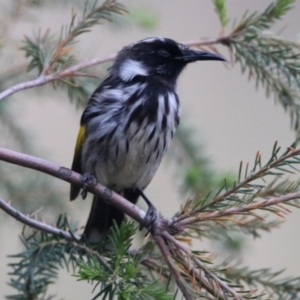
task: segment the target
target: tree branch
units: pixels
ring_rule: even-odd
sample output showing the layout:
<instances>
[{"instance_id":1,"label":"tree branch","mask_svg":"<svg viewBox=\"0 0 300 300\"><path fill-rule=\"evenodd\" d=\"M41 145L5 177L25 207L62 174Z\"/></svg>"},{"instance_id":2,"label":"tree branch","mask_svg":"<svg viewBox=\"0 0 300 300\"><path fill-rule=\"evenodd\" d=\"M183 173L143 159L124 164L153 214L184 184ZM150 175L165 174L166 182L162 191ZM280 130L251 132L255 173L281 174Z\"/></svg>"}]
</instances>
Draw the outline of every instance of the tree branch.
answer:
<instances>
[{"instance_id":1,"label":"tree branch","mask_svg":"<svg viewBox=\"0 0 300 300\"><path fill-rule=\"evenodd\" d=\"M224 193L214 198L211 202L196 209L187 212L180 215L174 219L174 223L181 223L181 221L189 218L198 214L208 208L226 199L230 195L231 195L251 182L263 176L266 172L292 157L300 155L300 148L298 149L289 149L290 151L285 155L283 155L269 164L269 163L256 172L246 177L243 181L239 182L229 189ZM273 204L265 204L269 206ZM249 210L256 209L254 208L248 209ZM243 206L239 208L244 208ZM298 197L293 197L296 198ZM284 200L287 201L289 200Z\"/></svg>"},{"instance_id":2,"label":"tree branch","mask_svg":"<svg viewBox=\"0 0 300 300\"><path fill-rule=\"evenodd\" d=\"M236 300L242 300L245 299L241 296L234 290L217 276L208 268L202 264L198 258L194 255L185 247L180 243L172 236L167 232L165 230L162 234L162 235L173 244L177 247L176 248L181 250L202 270L217 283L222 290L227 292L233 296ZM219 293L218 298L221 297L221 299L226 299L226 295L222 296ZM201 281L203 281L203 277L202 276Z\"/></svg>"},{"instance_id":3,"label":"tree branch","mask_svg":"<svg viewBox=\"0 0 300 300\"><path fill-rule=\"evenodd\" d=\"M11 87L0 93L0 100L1 100L19 91L27 89L44 85L55 80L57 80L63 77L72 76L70 75L75 75L77 71L96 65L113 60L115 58L116 54L112 54L106 57L96 58L89 61L83 62L70 67L58 72L52 74L46 75L41 75L35 79L25 82L17 84Z\"/></svg>"},{"instance_id":4,"label":"tree branch","mask_svg":"<svg viewBox=\"0 0 300 300\"><path fill-rule=\"evenodd\" d=\"M226 299L226 295L221 295L220 290L225 291L237 299L244 299L232 289L224 282L217 277L210 269L206 267L187 249L172 236L172 234L183 230L186 225L197 222L213 220L229 215L245 213L249 211L265 207L277 205L296 198L300 198L300 191L295 192L255 203L251 203L243 206L230 208L223 211L203 212L198 212L198 215L186 215L186 218L175 219L169 222L161 217L157 220L153 226L153 238L160 250L169 268L171 273L174 277L178 286L186 299L193 299L190 293L184 283L184 279L176 268L167 243L165 239L169 240L175 247L175 252L182 251L188 256L188 261L184 258L179 257L184 263L188 271L196 275L205 287L206 291L222 299ZM39 158L2 148L0 148L0 160L1 160L45 173L81 187L83 186L82 175L65 168ZM145 216L145 212L116 193L98 183L98 184L88 187L88 191L99 196L110 204L116 207L144 226L148 226ZM77 241L79 237L69 232L53 227L24 215L12 207L0 198L0 207L11 216L25 224L34 228L63 238L69 241ZM278 161L282 162L286 159L298 154L300 150L296 149L271 163L272 167ZM216 283L215 287L206 277L202 275L197 268L201 270L211 278ZM190 269L190 260L197 266ZM257 173L249 177L253 179L257 178ZM224 195L218 197L218 202L222 199L224 199ZM245 181L250 182L248 177ZM257 172L261 174L261 170Z\"/></svg>"},{"instance_id":5,"label":"tree branch","mask_svg":"<svg viewBox=\"0 0 300 300\"><path fill-rule=\"evenodd\" d=\"M17 165L32 169L37 170L81 187L83 186L83 180L81 175L67 168L59 166L55 164L39 158L17 152L0 147L0 160L1 160ZM116 207L131 217L142 225L147 227L146 220L144 220L145 212L118 194L98 183L88 187L87 190L95 195L100 196L103 200Z\"/></svg>"},{"instance_id":6,"label":"tree branch","mask_svg":"<svg viewBox=\"0 0 300 300\"><path fill-rule=\"evenodd\" d=\"M198 289L199 291L203 289L205 290L205 297L208 299L216 299L225 300L227 299L223 292L216 288L215 284L210 281L208 276L200 269L195 268L191 263L191 256L186 254L181 248L185 246L181 245L181 247L177 247L177 245L172 243L168 243L168 247L172 249L173 254L173 258L180 263L181 268L182 272L185 276L185 277L190 276L190 280L192 285ZM167 232L161 233L167 241L168 240L167 236L169 236ZM184 252L185 256L181 253Z\"/></svg>"},{"instance_id":7,"label":"tree branch","mask_svg":"<svg viewBox=\"0 0 300 300\"><path fill-rule=\"evenodd\" d=\"M71 234L71 233L54 227L29 217L25 215L11 206L11 205L0 198L0 208L2 209L8 214L17 220L23 223L24 224L41 231L44 232L49 233L55 236L57 236L69 241L79 240L80 238L79 236Z\"/></svg>"},{"instance_id":8,"label":"tree branch","mask_svg":"<svg viewBox=\"0 0 300 300\"><path fill-rule=\"evenodd\" d=\"M236 215L245 213L254 210L270 206L272 206L289 201L295 199L300 198L300 191L290 193L282 196L274 197L270 199L246 205L239 207L235 207L227 209L223 211L216 211L209 213L204 213L199 215L184 219L179 222L175 221L176 226L185 226L189 224L218 219L229 215Z\"/></svg>"},{"instance_id":9,"label":"tree branch","mask_svg":"<svg viewBox=\"0 0 300 300\"><path fill-rule=\"evenodd\" d=\"M193 300L192 296L185 285L182 277L174 264L169 250L164 240L161 236L160 234L154 234L153 237L163 256L167 264L172 275L173 275L178 286L184 296L186 300Z\"/></svg>"},{"instance_id":10,"label":"tree branch","mask_svg":"<svg viewBox=\"0 0 300 300\"><path fill-rule=\"evenodd\" d=\"M2 148L0 148L0 160L25 167L40 171L76 185L83 186L83 181L81 175L66 168L57 165L39 158ZM145 219L144 221L145 212L124 198L98 183L95 186L88 187L88 191L99 196L110 204L116 207L137 221L143 226L147 226ZM0 199L0 207L10 215L16 219L29 226L48 233L65 238L67 240L74 240L74 236L70 233L53 227L30 218L16 210L4 201ZM178 271L174 267L170 260L170 254L167 246L161 236L159 229L162 225L160 220L155 225L156 232L153 236L165 259L172 273L175 277L178 286L187 300L192 300L192 297L183 283L183 281Z\"/></svg>"},{"instance_id":11,"label":"tree branch","mask_svg":"<svg viewBox=\"0 0 300 300\"><path fill-rule=\"evenodd\" d=\"M116 56L116 52L105 57L95 58L86 62L82 62L77 64L55 73L47 75L41 75L35 79L25 82L17 84L7 89L0 93L0 101L5 98L19 91L35 87L41 86L64 77L76 75L76 72L81 70L113 60ZM182 43L190 47L195 47L208 46L219 43L225 44L228 40L232 38L231 34L226 36L221 36L217 38L213 39L200 40L190 41Z\"/></svg>"}]
</instances>

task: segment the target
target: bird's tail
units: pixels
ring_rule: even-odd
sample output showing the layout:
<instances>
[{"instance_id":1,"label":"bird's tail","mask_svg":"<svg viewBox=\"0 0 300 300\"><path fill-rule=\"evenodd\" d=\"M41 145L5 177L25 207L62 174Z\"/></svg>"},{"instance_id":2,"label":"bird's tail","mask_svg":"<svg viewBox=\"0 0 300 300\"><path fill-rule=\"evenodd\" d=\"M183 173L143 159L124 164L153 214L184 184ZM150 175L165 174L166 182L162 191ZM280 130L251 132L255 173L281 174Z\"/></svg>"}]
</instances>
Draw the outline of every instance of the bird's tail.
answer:
<instances>
[{"instance_id":1,"label":"bird's tail","mask_svg":"<svg viewBox=\"0 0 300 300\"><path fill-rule=\"evenodd\" d=\"M99 197L94 196L91 209L86 226L85 227L83 235L84 238L91 243L99 242L101 238L105 236L109 230L113 225L115 221L118 226L121 224L125 217L124 213L118 209L108 204L103 200ZM137 190L127 189L123 192L123 197L133 203L137 202L139 196L139 192Z\"/></svg>"}]
</instances>

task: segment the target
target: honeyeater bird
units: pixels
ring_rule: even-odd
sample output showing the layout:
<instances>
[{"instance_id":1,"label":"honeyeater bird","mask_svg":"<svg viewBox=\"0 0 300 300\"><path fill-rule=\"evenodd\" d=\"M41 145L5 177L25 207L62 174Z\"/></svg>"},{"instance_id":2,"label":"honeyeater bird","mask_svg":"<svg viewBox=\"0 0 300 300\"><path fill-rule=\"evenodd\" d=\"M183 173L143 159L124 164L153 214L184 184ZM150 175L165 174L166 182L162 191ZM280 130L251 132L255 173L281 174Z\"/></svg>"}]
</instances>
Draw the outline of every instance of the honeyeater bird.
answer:
<instances>
[{"instance_id":1,"label":"honeyeater bird","mask_svg":"<svg viewBox=\"0 0 300 300\"><path fill-rule=\"evenodd\" d=\"M136 203L143 190L147 187L158 169L162 158L169 146L179 121L179 100L176 90L176 82L179 75L186 65L196 61L212 60L225 61L222 57L213 53L193 50L168 38L155 37L142 40L124 47L118 54L106 77L92 95L82 115L75 150L72 169L77 172L94 176L98 182L122 195L129 201ZM124 213L105 202L95 195L90 214L83 234L88 241L97 241L113 224L113 219L119 225L124 219ZM74 200L79 194L80 190L79 186L71 185L70 199Z\"/></svg>"}]
</instances>

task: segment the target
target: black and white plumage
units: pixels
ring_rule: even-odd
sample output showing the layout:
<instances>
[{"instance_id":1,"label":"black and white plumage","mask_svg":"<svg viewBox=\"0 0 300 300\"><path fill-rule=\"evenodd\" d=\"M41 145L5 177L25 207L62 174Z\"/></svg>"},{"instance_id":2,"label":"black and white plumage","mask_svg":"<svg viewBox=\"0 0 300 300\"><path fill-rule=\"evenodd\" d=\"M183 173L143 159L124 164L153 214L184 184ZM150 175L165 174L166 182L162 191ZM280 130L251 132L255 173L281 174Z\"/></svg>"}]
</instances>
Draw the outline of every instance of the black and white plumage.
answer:
<instances>
[{"instance_id":1,"label":"black and white plumage","mask_svg":"<svg viewBox=\"0 0 300 300\"><path fill-rule=\"evenodd\" d=\"M199 60L225 60L216 54L191 49L170 39L156 37L143 40L123 48L118 54L106 78L94 92L81 118L81 126L78 136L72 168L75 171L94 175L98 182L121 194L131 202L136 203L140 194L139 190L144 190L151 181L159 166L162 158L169 146L179 121L179 100L175 90L178 76L187 64ZM84 233L89 240L96 240L112 226L114 219L119 225L124 218L123 213L99 199L94 199L90 215ZM71 186L71 200L75 199L81 190L77 187Z\"/></svg>"}]
</instances>

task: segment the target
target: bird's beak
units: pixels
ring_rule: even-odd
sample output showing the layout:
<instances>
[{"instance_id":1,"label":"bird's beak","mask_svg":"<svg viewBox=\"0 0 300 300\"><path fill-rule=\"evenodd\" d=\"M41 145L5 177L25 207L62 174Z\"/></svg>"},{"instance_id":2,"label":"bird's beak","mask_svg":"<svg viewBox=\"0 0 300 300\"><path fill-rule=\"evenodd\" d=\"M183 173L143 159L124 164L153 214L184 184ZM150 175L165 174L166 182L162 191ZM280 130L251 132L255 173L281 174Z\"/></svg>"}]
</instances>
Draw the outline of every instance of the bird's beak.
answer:
<instances>
[{"instance_id":1,"label":"bird's beak","mask_svg":"<svg viewBox=\"0 0 300 300\"><path fill-rule=\"evenodd\" d=\"M225 61L227 61L223 57L214 53L202 51L200 51L188 49L184 54L183 53L182 59L187 63L198 61L210 60Z\"/></svg>"}]
</instances>

